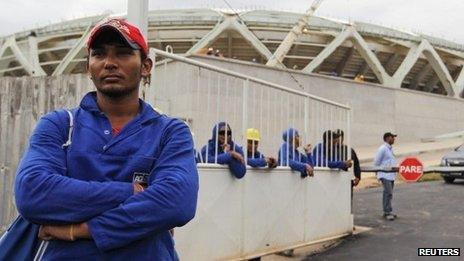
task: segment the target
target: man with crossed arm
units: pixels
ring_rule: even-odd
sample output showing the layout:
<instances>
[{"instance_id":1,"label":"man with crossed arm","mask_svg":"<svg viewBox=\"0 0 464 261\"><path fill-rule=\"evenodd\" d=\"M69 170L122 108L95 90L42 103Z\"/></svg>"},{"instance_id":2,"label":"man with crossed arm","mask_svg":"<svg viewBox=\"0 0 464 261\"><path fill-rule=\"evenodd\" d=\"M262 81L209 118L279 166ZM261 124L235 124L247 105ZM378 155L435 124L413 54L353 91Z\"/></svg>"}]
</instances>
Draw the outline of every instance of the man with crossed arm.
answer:
<instances>
[{"instance_id":1,"label":"man with crossed arm","mask_svg":"<svg viewBox=\"0 0 464 261\"><path fill-rule=\"evenodd\" d=\"M160 114L138 97L140 81L149 79L152 62L148 57L148 45L138 28L120 19L112 19L95 26L87 42L88 58L87 70L96 88L96 92L90 92L83 98L79 106L72 110L74 117L74 127L71 146L66 149L61 148L68 137L69 117L66 111L60 110L45 115L38 123L31 137L29 146L19 166L15 186L17 208L21 215L32 222L42 225L38 237L49 241L43 260L177 260L170 229L184 225L195 216L198 188L198 176L195 163L192 137L188 126L180 121ZM131 183L133 180L143 180L146 184Z\"/></svg>"}]
</instances>

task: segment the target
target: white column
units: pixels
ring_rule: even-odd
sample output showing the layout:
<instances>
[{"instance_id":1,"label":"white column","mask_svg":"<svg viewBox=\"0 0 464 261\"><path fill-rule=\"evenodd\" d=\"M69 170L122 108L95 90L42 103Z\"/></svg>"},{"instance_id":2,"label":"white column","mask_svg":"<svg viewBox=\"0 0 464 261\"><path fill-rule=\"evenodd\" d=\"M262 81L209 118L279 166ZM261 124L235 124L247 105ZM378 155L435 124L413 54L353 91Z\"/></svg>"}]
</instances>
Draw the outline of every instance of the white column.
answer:
<instances>
[{"instance_id":1,"label":"white column","mask_svg":"<svg viewBox=\"0 0 464 261\"><path fill-rule=\"evenodd\" d=\"M148 0L128 0L127 17L128 22L129 22L137 26L141 31L144 36L145 36L146 40L148 39L148 8L149 8L148 4Z\"/></svg>"}]
</instances>

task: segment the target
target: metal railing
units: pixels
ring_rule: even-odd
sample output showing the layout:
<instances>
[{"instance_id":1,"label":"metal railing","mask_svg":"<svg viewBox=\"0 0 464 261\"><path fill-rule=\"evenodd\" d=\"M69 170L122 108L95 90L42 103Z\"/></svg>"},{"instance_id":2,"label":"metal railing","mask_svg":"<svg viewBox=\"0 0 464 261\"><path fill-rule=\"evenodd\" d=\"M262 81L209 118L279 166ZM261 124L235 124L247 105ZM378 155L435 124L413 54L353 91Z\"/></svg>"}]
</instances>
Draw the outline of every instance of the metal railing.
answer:
<instances>
[{"instance_id":1,"label":"metal railing","mask_svg":"<svg viewBox=\"0 0 464 261\"><path fill-rule=\"evenodd\" d=\"M165 113L186 120L194 134L195 146L199 152L204 147L208 150L209 140L213 140L213 144L218 144L218 129L214 136L211 131L217 122L225 122L230 126L233 134L232 138L237 145L244 145L245 160L247 156L247 138L245 134L248 128L257 129L261 135L258 150L265 155L277 157L279 149L284 142L282 136L284 131L293 128L299 131L300 145L299 151L303 153L302 147L311 143L313 148L319 145L323 148L321 154L313 155L316 166L327 167L330 160L348 160L350 151L340 144L334 145L328 142L322 143L324 132L328 130L342 130L345 134L345 145L350 148L350 110L349 106L338 103L298 90L290 88L178 55L156 49L150 49L153 61L162 60L155 63L150 87L146 92L148 101L153 101L153 105ZM202 162L218 162L207 158ZM287 151L286 156L296 155ZM340 153L344 147L347 153ZM214 155L218 155L217 147ZM285 161L288 167L288 157ZM297 146L286 146L292 148Z\"/></svg>"}]
</instances>

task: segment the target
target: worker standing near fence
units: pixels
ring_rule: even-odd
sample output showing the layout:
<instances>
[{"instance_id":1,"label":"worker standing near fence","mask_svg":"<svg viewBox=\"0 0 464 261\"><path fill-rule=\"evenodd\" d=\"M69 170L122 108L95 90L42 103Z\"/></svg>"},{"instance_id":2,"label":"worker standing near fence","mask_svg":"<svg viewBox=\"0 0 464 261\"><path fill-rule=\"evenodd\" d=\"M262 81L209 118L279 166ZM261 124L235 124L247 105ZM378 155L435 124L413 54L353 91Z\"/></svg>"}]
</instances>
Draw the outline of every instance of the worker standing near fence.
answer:
<instances>
[{"instance_id":1,"label":"worker standing near fence","mask_svg":"<svg viewBox=\"0 0 464 261\"><path fill-rule=\"evenodd\" d=\"M385 219L389 220L393 220L398 217L393 212L392 206L392 202L394 183L396 176L397 166L397 162L393 152L393 145L397 136L398 135L388 132L383 135L383 139L384 143L380 146L375 157L374 162L374 166L384 168L391 168L393 171L387 172L381 171L377 172L377 179L382 183L383 187L383 198L382 202L383 210L384 214L383 215Z\"/></svg>"},{"instance_id":2,"label":"worker standing near fence","mask_svg":"<svg viewBox=\"0 0 464 261\"><path fill-rule=\"evenodd\" d=\"M275 158L271 157L266 157L258 151L258 147L260 140L260 134L258 130L253 128L249 128L246 132L247 142L247 164L252 167L264 167L268 166L270 168L274 168L277 166L277 162Z\"/></svg>"},{"instance_id":3,"label":"worker standing near fence","mask_svg":"<svg viewBox=\"0 0 464 261\"><path fill-rule=\"evenodd\" d=\"M30 144L19 166L15 186L16 204L21 215L32 222L42 224L39 237L50 242L43 256L45 260L177 260L173 240L169 230L175 227L185 225L195 215L198 189L198 177L194 157L192 136L186 124L181 121L159 114L138 97L141 80L147 83L153 63L148 57L148 45L138 28L120 19L111 19L94 26L87 43L88 57L87 70L97 91L88 93L70 115L64 110L55 111L44 116L38 123L30 139ZM75 123L71 133L70 122ZM69 146L64 150L63 144Z\"/></svg>"}]
</instances>

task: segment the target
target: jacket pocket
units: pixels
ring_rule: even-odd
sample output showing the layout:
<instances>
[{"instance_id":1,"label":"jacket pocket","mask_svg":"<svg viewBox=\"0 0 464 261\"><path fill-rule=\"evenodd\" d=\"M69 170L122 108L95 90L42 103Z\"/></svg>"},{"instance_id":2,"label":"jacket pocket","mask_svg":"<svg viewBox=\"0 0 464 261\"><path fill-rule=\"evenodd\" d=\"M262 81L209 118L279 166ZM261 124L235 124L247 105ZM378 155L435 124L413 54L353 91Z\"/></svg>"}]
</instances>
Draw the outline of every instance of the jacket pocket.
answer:
<instances>
[{"instance_id":1,"label":"jacket pocket","mask_svg":"<svg viewBox=\"0 0 464 261\"><path fill-rule=\"evenodd\" d=\"M156 161L156 157L151 157L140 155L135 155L130 158L130 162L129 164L131 172L147 173L147 174L151 173L151 172Z\"/></svg>"}]
</instances>

